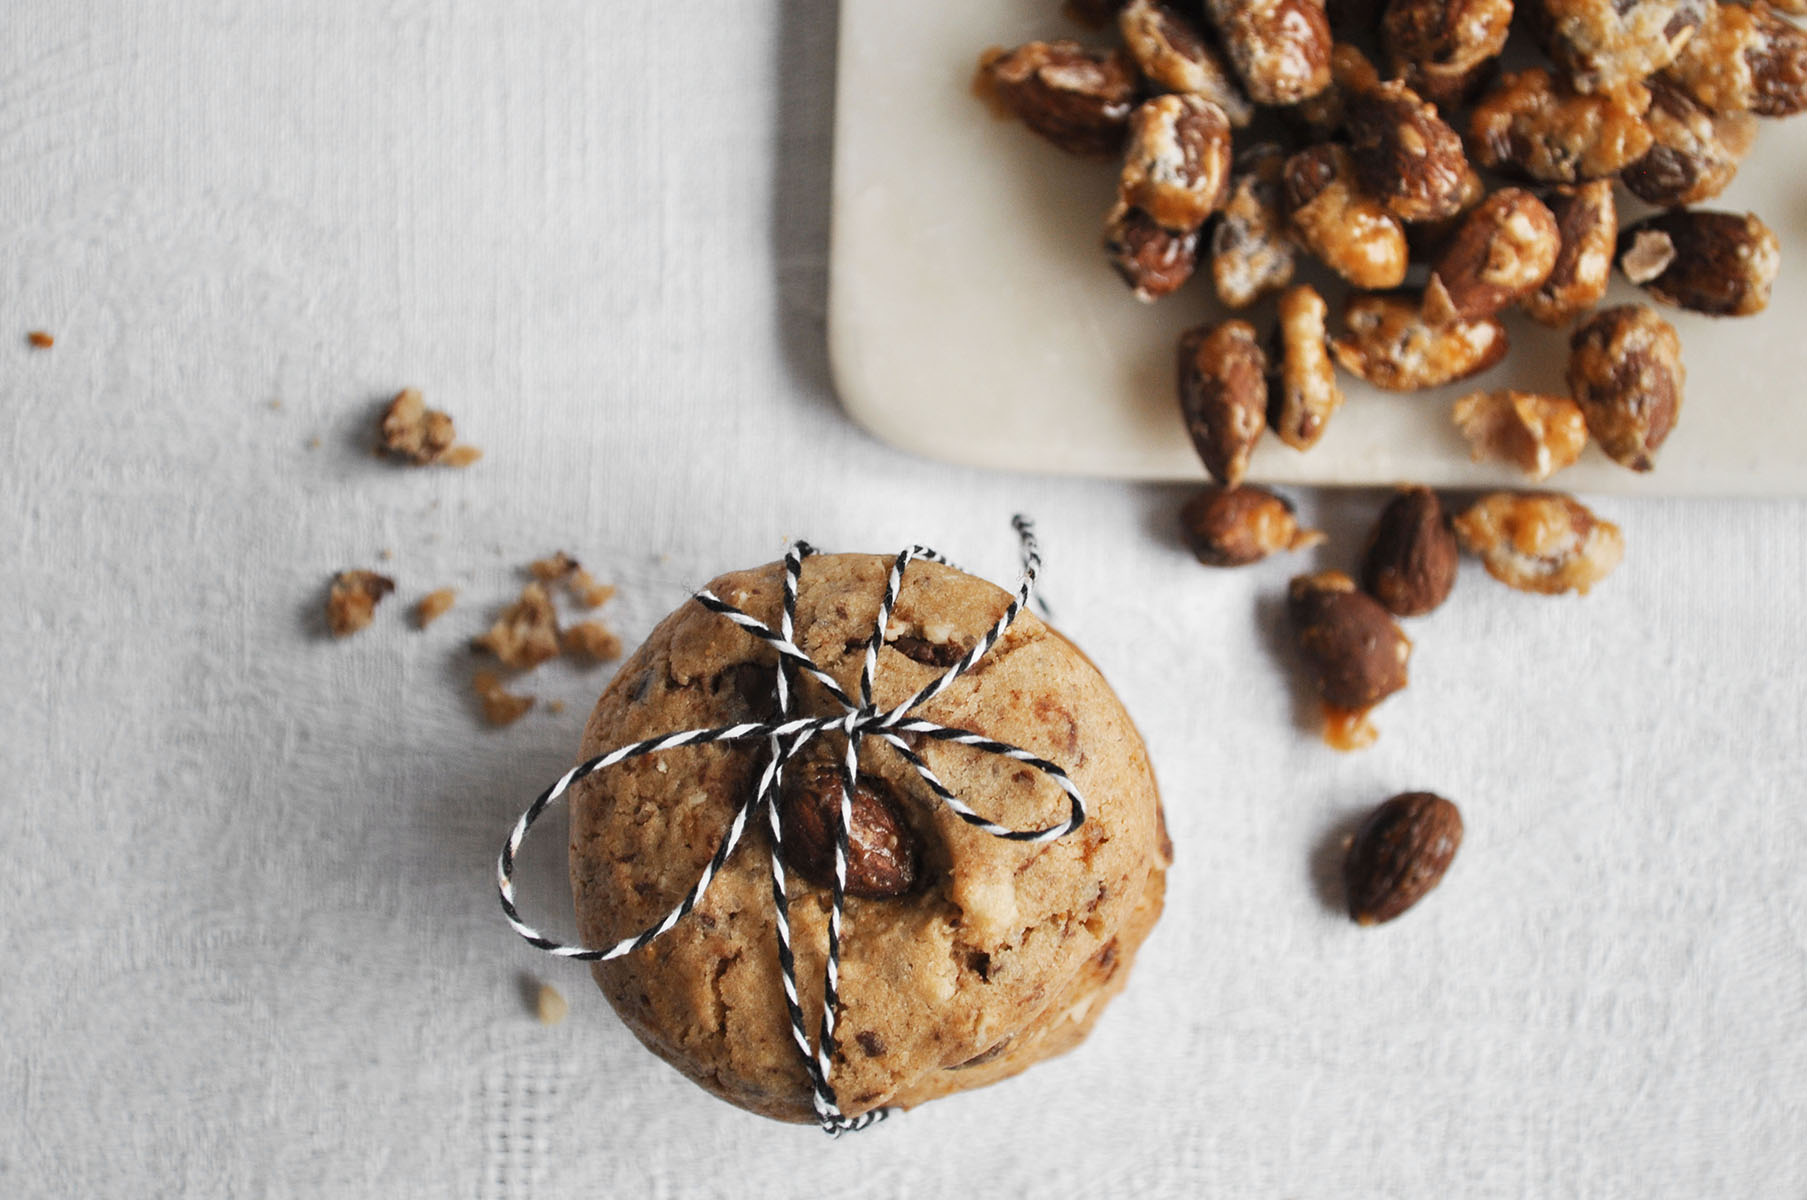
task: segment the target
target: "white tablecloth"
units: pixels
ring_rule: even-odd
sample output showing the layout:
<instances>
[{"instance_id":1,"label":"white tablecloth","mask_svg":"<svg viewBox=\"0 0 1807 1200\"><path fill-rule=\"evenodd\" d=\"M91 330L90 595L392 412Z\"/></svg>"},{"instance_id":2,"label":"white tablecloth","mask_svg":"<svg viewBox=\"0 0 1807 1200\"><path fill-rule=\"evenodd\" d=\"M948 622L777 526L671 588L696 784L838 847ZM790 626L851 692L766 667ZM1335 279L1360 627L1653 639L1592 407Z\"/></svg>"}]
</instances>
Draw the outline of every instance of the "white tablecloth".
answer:
<instances>
[{"instance_id":1,"label":"white tablecloth","mask_svg":"<svg viewBox=\"0 0 1807 1200\"><path fill-rule=\"evenodd\" d=\"M1325 749L1286 661L1278 599L1299 559L1217 574L1192 564L1171 534L1181 490L953 470L891 452L846 423L832 399L822 347L834 5L545 0L7 0L0 61L0 441L7 598L1 605L0 1193L13 1196L1041 1195L1798 1197L1807 1194L1807 631L1802 503L1599 501L1629 541L1626 565L1585 601L1512 594L1471 566L1446 609L1414 625L1413 685L1382 711L1380 744L1353 756ZM788 538L884 552L919 538L1000 579L1014 569L1007 517L1021 508L1040 518L1060 620L1110 674L1151 742L1178 853L1167 912L1129 988L1082 1050L999 1087L938 1103L841 1142L740 1114L687 1084L633 1042L576 966L544 960L502 926L490 862L514 813L567 764L603 672L547 666L528 686L569 706L490 732L475 719L465 642L515 590L525 560L565 547L622 589L609 613L630 642L713 572L775 558ZM1443 888L1396 926L1359 931L1337 912L1335 839L1352 815L1405 788L1439 789L1464 807L1469 836ZM376 406L413 383L487 453L470 471L395 469L367 453ZM317 614L332 571L379 567L401 585L366 633L334 642ZM1302 507L1335 536L1314 562L1348 566L1379 497L1318 493ZM523 1001L523 976L553 980L573 1001L569 1020L543 1028ZM528 894L560 929L557 833L528 873ZM404 606L435 586L458 586L461 605L426 633L411 630ZM56 333L54 350L27 349L29 328Z\"/></svg>"}]
</instances>

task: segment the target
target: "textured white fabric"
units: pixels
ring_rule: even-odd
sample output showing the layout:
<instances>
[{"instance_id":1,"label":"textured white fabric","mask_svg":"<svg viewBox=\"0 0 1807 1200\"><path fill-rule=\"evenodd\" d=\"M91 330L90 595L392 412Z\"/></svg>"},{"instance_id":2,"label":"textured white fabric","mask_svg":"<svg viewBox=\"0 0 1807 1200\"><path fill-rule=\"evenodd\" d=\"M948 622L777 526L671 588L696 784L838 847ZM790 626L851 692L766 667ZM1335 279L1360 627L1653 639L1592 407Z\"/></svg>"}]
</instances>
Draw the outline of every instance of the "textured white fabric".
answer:
<instances>
[{"instance_id":1,"label":"textured white fabric","mask_svg":"<svg viewBox=\"0 0 1807 1200\"><path fill-rule=\"evenodd\" d=\"M8 562L1 614L0 1195L547 1196L1033 1195L1798 1197L1807 1193L1807 625L1802 503L1601 502L1629 539L1626 565L1587 600L1522 597L1469 568L1447 608L1414 624L1413 685L1381 712L1378 747L1343 757L1318 744L1283 649L1278 596L1298 560L1215 574L1193 565L1170 534L1181 491L943 468L878 446L841 418L826 383L822 322L834 12L831 4L513 0L6 0L0 72L0 537ZM568 763L603 672L546 666L529 687L570 707L491 733L475 720L464 642L516 588L519 563L563 546L622 588L609 613L630 641L715 571L776 558L789 537L884 552L919 539L998 579L1012 578L1014 510L1038 517L1057 616L1113 678L1153 747L1178 854L1167 911L1130 988L1082 1050L999 1087L937 1103L841 1143L737 1113L677 1078L621 1029L579 967L543 959L505 929L492 896L491 861L515 813ZM1335 838L1352 814L1403 788L1437 788L1464 806L1469 838L1442 890L1396 926L1359 932L1335 911ZM402 384L420 385L487 454L469 472L396 470L366 452L374 407ZM352 564L386 569L401 585L365 634L335 643L318 616L329 574ZM1302 501L1335 536L1317 562L1348 564L1380 497L1321 492ZM524 873L528 903L563 930L556 826ZM573 1001L565 1024L541 1028L522 997L523 973L553 980ZM425 634L409 628L405 605L442 584L461 588L460 606ZM1711 419L1712 380L1693 380L1688 419Z\"/></svg>"}]
</instances>

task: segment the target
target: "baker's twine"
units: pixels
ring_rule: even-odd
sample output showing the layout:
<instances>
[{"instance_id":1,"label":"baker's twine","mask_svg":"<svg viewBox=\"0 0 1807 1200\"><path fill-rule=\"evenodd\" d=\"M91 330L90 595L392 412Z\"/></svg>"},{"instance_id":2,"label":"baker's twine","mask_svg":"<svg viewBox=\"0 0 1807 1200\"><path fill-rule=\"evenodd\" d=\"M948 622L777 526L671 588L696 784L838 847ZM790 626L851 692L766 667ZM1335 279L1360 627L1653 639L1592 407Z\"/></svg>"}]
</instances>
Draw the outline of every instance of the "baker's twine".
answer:
<instances>
[{"instance_id":1,"label":"baker's twine","mask_svg":"<svg viewBox=\"0 0 1807 1200\"><path fill-rule=\"evenodd\" d=\"M894 747L936 797L969 824L1003 840L1049 843L1082 826L1086 816L1084 797L1062 768L1024 749L969 731L908 715L941 694L991 650L1030 601L1041 563L1031 521L1019 514L1012 522L1021 543L1022 573L1015 595L1003 614L958 662L900 704L883 711L872 700L878 658L908 565L916 558L946 564L947 560L927 547L913 546L897 555L891 568L873 633L867 641L857 703L792 640L802 562L817 551L805 542L794 543L785 556L782 614L777 631L704 588L693 599L768 644L778 655L776 720L677 732L629 744L578 764L538 797L516 822L499 856L496 875L501 907L508 922L523 939L555 956L590 961L609 961L649 944L689 914L713 882L756 814L764 808L771 844L770 865L780 964L791 1030L811 1084L813 1104L821 1129L833 1136L865 1128L889 1115L885 1108L850 1117L841 1112L830 1080L839 992L839 967L852 803L862 740L870 735ZM517 912L514 873L518 852L534 823L578 781L596 771L633 758L686 746L763 739L771 750L755 791L737 806L725 836L683 899L656 924L602 949L557 942L526 923ZM816 1046L812 1049L798 998L778 799L785 766L819 734L845 734L847 748L840 764L840 790L822 1017ZM961 745L1018 761L1052 779L1071 800L1068 819L1044 829L1016 830L989 821L955 796L905 740L906 733ZM791 671L800 671L816 680L843 710L837 716L794 717Z\"/></svg>"}]
</instances>

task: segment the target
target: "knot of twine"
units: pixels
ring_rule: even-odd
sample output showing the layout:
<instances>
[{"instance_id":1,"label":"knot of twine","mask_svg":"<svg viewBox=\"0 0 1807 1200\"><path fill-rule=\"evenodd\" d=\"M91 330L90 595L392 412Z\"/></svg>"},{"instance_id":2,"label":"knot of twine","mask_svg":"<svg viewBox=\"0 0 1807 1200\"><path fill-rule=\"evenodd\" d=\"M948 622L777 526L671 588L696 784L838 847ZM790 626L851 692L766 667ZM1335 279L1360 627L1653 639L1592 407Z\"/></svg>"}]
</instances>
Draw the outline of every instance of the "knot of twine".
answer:
<instances>
[{"instance_id":1,"label":"knot of twine","mask_svg":"<svg viewBox=\"0 0 1807 1200\"><path fill-rule=\"evenodd\" d=\"M899 705L881 711L872 700L878 658L909 562L918 559L953 565L927 547L914 546L898 554L891 568L873 632L866 644L857 703L792 640L802 561L817 552L805 542L794 543L785 557L781 619L777 631L704 589L693 598L769 645L778 655L776 720L682 731L626 745L577 765L539 796L517 821L498 858L497 881L501 906L508 923L524 940L556 956L588 961L612 960L649 944L692 912L759 811L765 810L771 846L770 867L780 966L792 1034L811 1084L813 1106L822 1129L833 1136L866 1128L889 1114L882 1108L849 1118L840 1109L830 1080L839 992L838 973L852 811L862 741L869 735L894 747L935 796L963 820L1002 840L1050 843L1084 824L1085 799L1062 768L1024 749L976 733L911 716L911 711L939 696L990 652L1029 602L1041 563L1031 521L1019 514L1012 522L1021 542L1022 574L1016 593L1003 614L959 661ZM726 834L684 898L656 924L602 949L557 942L523 921L517 909L513 875L517 856L532 825L574 784L597 770L634 758L684 746L765 739L771 750L756 789L738 804ZM834 871L821 1022L816 1046L812 1049L798 997L778 799L786 764L825 732L845 735L846 749L840 765L840 797L834 833ZM1044 828L1017 831L978 815L948 789L904 739L905 733L962 745L1020 762L1052 779L1071 800L1068 819ZM793 717L792 671L811 676L843 710L837 716Z\"/></svg>"}]
</instances>

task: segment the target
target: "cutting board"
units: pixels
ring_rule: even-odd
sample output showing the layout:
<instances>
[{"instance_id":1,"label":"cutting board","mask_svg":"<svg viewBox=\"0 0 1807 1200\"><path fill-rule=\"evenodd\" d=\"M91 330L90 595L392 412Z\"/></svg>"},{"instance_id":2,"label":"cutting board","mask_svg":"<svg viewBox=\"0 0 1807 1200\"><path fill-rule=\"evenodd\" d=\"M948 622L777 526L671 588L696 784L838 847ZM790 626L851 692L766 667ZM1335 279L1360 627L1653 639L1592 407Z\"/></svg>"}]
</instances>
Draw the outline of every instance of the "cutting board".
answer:
<instances>
[{"instance_id":1,"label":"cutting board","mask_svg":"<svg viewBox=\"0 0 1807 1200\"><path fill-rule=\"evenodd\" d=\"M904 5L885 0L841 0L831 248L830 350L837 387L848 413L883 440L923 456L986 467L1146 479L1191 479L1203 474L1181 428L1174 397L1173 343L1185 327L1224 316L1203 273L1180 292L1150 306L1135 301L1104 261L1098 239L1116 180L1112 164L1069 157L1014 122L997 118L970 88L976 61L984 47L1065 36L1106 41L1063 16L1056 0L971 0L967 3ZM1706 207L1759 213L1782 240L1782 268L1769 310L1753 318L1716 319L1659 306L1681 335L1688 375L1684 409L1652 472L1642 476L1615 465L1593 447L1552 485L1579 491L1667 494L1807 494L1807 189L1807 118L1763 122L1755 149L1729 191ZM1339 373L1348 400L1316 447L1301 454L1267 437L1253 458L1251 477L1272 482L1379 486L1406 480L1458 488L1523 482L1509 467L1473 463L1448 414L1454 398L1478 387L1562 390L1567 333L1509 317L1512 351L1500 366L1458 385L1408 395L1382 392ZM1616 277L1609 303L1641 299L1639 290Z\"/></svg>"}]
</instances>

